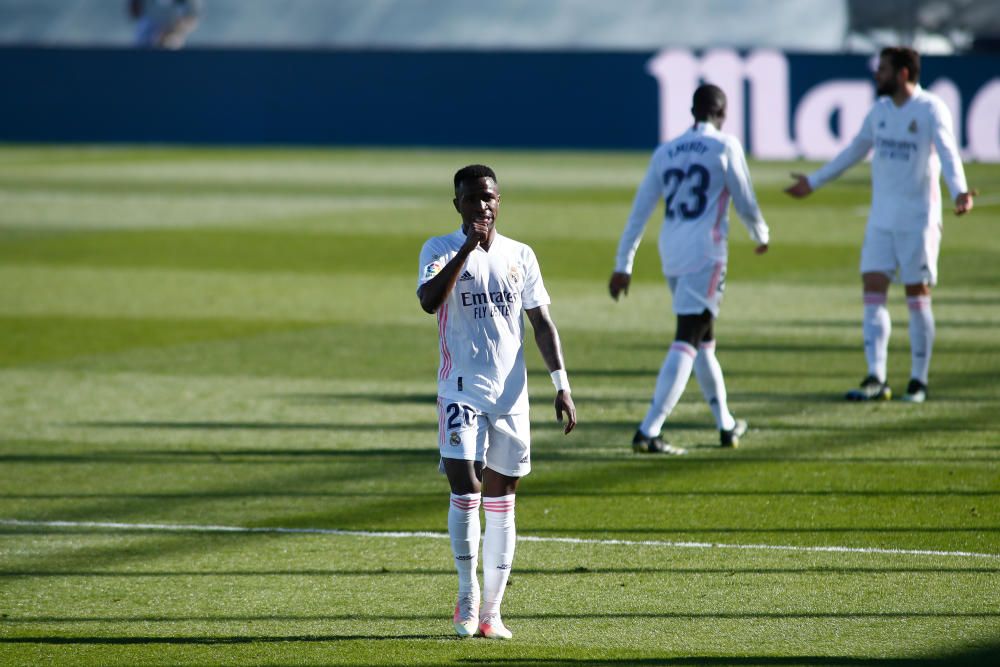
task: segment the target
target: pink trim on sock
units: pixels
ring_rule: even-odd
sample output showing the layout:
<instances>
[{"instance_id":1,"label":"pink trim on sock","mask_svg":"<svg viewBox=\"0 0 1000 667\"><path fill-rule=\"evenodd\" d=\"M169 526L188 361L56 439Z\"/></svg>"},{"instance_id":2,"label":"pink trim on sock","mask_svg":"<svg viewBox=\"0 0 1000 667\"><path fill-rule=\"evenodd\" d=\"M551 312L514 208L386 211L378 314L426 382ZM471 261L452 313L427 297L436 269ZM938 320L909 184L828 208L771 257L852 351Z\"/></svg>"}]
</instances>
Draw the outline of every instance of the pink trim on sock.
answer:
<instances>
[{"instance_id":1,"label":"pink trim on sock","mask_svg":"<svg viewBox=\"0 0 1000 667\"><path fill-rule=\"evenodd\" d=\"M451 496L451 504L455 507L460 510L466 511L478 509L480 502L480 497L470 498L472 499L459 496Z\"/></svg>"},{"instance_id":2,"label":"pink trim on sock","mask_svg":"<svg viewBox=\"0 0 1000 667\"><path fill-rule=\"evenodd\" d=\"M907 306L910 311L920 311L930 308L931 301L930 297L924 296L917 296L915 297L907 297Z\"/></svg>"},{"instance_id":3,"label":"pink trim on sock","mask_svg":"<svg viewBox=\"0 0 1000 667\"><path fill-rule=\"evenodd\" d=\"M865 292L863 295L863 300L866 305L885 305L887 302L887 294L878 292Z\"/></svg>"},{"instance_id":4,"label":"pink trim on sock","mask_svg":"<svg viewBox=\"0 0 1000 667\"><path fill-rule=\"evenodd\" d=\"M713 340L705 342L701 342L699 345L699 349L704 350L707 352L711 352L715 350L716 346L716 342L713 338Z\"/></svg>"},{"instance_id":5,"label":"pink trim on sock","mask_svg":"<svg viewBox=\"0 0 1000 667\"><path fill-rule=\"evenodd\" d=\"M497 513L506 513L514 510L515 503L514 499L507 499L498 498L494 499L484 499L482 504L485 511Z\"/></svg>"},{"instance_id":6,"label":"pink trim on sock","mask_svg":"<svg viewBox=\"0 0 1000 667\"><path fill-rule=\"evenodd\" d=\"M697 350L687 342L681 341L674 341L669 350L676 350L693 358L697 358Z\"/></svg>"}]
</instances>

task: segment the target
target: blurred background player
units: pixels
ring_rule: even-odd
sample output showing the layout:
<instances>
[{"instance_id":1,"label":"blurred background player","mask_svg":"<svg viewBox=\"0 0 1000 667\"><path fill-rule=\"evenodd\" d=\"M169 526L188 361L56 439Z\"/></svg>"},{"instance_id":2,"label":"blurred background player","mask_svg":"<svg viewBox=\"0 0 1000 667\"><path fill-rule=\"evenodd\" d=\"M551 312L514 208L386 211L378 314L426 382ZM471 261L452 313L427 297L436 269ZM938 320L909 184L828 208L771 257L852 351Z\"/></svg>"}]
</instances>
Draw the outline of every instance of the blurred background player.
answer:
<instances>
[{"instance_id":1,"label":"blurred background player","mask_svg":"<svg viewBox=\"0 0 1000 667\"><path fill-rule=\"evenodd\" d=\"M713 322L718 316L725 284L728 250L728 206L730 197L756 245L755 253L762 254L768 250L769 229L759 210L742 148L736 138L720 133L726 114L726 96L719 87L705 83L693 95L694 126L684 134L656 148L644 179L640 184L617 250L616 265L608 286L613 299L628 291L634 258L647 222L661 196L665 202L665 214L658 241L663 270L673 297L673 309L677 317L675 338L661 368L650 408L631 442L635 452L682 454L686 451L666 443L660 434L665 421L681 397L693 369L716 420L722 447L736 447L747 428L746 420L736 420L729 411L721 366L716 358Z\"/></svg>"},{"instance_id":2,"label":"blurred background player","mask_svg":"<svg viewBox=\"0 0 1000 667\"><path fill-rule=\"evenodd\" d=\"M136 46L148 48L179 49L183 47L188 36L197 26L200 9L200 0L129 0L128 5L130 16L136 21L135 38Z\"/></svg>"},{"instance_id":3,"label":"blurred background player","mask_svg":"<svg viewBox=\"0 0 1000 667\"><path fill-rule=\"evenodd\" d=\"M429 239L421 250L417 296L424 311L437 314L441 355L438 379L439 445L442 467L452 489L448 525L459 582L459 593L453 620L458 636L467 637L477 633L488 638L511 639L511 633L500 620L500 605L510 571L515 547L514 504L519 479L530 472L530 445L527 383L523 352L523 312L532 324L535 340L556 387L555 410L560 422L566 414L565 434L575 428L576 416L557 331L546 309L550 301L532 248L495 232L501 193L492 168L474 164L456 172L454 205L463 220L460 229L448 235ZM481 500L485 514L482 605L476 572L480 535L479 508Z\"/></svg>"},{"instance_id":4,"label":"blurred background player","mask_svg":"<svg viewBox=\"0 0 1000 667\"><path fill-rule=\"evenodd\" d=\"M940 178L942 171L953 198L957 216L973 209L973 193L969 192L953 132L952 118L945 103L919 86L920 56L914 49L903 47L883 48L874 77L879 98L867 115L858 134L839 155L811 175L791 174L797 180L785 192L800 199L839 175L875 148L871 164L872 202L861 252L860 269L862 275L864 311L862 326L868 373L859 387L846 393L847 400L888 400L893 396L887 380L887 360L891 321L886 305L889 283L896 277L904 284L908 307L912 373L903 400L920 403L928 397L928 374L936 328L931 306L931 286L936 283L938 258L942 229Z\"/></svg>"}]
</instances>

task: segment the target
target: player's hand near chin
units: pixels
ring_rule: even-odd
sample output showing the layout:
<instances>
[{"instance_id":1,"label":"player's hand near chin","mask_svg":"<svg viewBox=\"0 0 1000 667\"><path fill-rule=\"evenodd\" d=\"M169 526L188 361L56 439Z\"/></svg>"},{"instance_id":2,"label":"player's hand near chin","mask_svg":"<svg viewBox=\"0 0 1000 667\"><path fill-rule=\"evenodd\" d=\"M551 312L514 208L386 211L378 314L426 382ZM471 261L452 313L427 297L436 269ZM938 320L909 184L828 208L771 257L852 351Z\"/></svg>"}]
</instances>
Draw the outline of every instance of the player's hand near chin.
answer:
<instances>
[{"instance_id":1,"label":"player's hand near chin","mask_svg":"<svg viewBox=\"0 0 1000 667\"><path fill-rule=\"evenodd\" d=\"M473 249L489 238L489 227L487 223L483 222L471 222L467 230L466 235L467 239L465 245L471 249Z\"/></svg>"}]
</instances>

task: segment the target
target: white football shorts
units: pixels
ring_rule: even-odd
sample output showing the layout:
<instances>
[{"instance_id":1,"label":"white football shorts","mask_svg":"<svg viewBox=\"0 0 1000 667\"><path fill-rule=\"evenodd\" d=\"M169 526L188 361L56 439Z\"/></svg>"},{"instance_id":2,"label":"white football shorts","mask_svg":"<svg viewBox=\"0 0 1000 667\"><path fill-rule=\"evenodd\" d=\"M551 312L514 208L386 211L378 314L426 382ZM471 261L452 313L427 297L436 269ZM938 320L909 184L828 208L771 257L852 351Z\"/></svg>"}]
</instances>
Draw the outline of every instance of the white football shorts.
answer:
<instances>
[{"instance_id":1,"label":"white football shorts","mask_svg":"<svg viewBox=\"0 0 1000 667\"><path fill-rule=\"evenodd\" d=\"M936 285L938 269L937 265L941 239L941 227L937 224L931 224L919 230L897 231L867 226L861 253L860 267L861 273L883 273L898 282L908 285L922 284Z\"/></svg>"},{"instance_id":2,"label":"white football shorts","mask_svg":"<svg viewBox=\"0 0 1000 667\"><path fill-rule=\"evenodd\" d=\"M530 427L529 414L492 414L482 412L470 406L439 397L437 402L439 418L439 449L441 457L482 462L484 466L502 474L513 477L523 477L530 473Z\"/></svg>"},{"instance_id":3,"label":"white football shorts","mask_svg":"<svg viewBox=\"0 0 1000 667\"><path fill-rule=\"evenodd\" d=\"M695 272L667 277L667 281L673 297L673 312L678 315L697 315L708 309L714 318L718 317L725 287L726 267L726 262L711 262L704 268Z\"/></svg>"}]
</instances>

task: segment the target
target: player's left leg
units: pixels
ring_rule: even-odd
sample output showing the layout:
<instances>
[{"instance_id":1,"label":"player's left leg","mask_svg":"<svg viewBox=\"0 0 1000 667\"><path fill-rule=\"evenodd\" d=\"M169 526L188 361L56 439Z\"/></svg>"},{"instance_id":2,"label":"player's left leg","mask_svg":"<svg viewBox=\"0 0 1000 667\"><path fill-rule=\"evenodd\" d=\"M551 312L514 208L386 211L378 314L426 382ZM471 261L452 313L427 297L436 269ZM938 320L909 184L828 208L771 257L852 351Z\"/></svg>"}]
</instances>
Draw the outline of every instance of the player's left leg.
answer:
<instances>
[{"instance_id":1,"label":"player's left leg","mask_svg":"<svg viewBox=\"0 0 1000 667\"><path fill-rule=\"evenodd\" d=\"M528 413L518 415L490 416L492 421L483 477L483 506L485 517L485 526L483 542L483 600L479 615L479 633L487 639L509 639L513 636L501 619L500 608L512 567L516 545L515 498L520 478L530 473L530 441Z\"/></svg>"},{"instance_id":2,"label":"player's left leg","mask_svg":"<svg viewBox=\"0 0 1000 667\"><path fill-rule=\"evenodd\" d=\"M936 330L931 299L931 286L936 283L938 250L940 245L940 227L935 224L921 231L901 235L898 241L900 256L900 273L905 286L909 316L909 332L911 351L911 370L909 383L903 398L907 402L922 403L927 399L929 369Z\"/></svg>"},{"instance_id":3,"label":"player's left leg","mask_svg":"<svg viewBox=\"0 0 1000 667\"><path fill-rule=\"evenodd\" d=\"M720 442L723 447L738 447L739 439L747 430L746 420L736 420L728 409L727 394L722 368L715 354L716 345L713 332L713 323L710 322L707 330L698 346L698 353L694 365L694 372L704 397L712 412L720 433Z\"/></svg>"}]
</instances>

